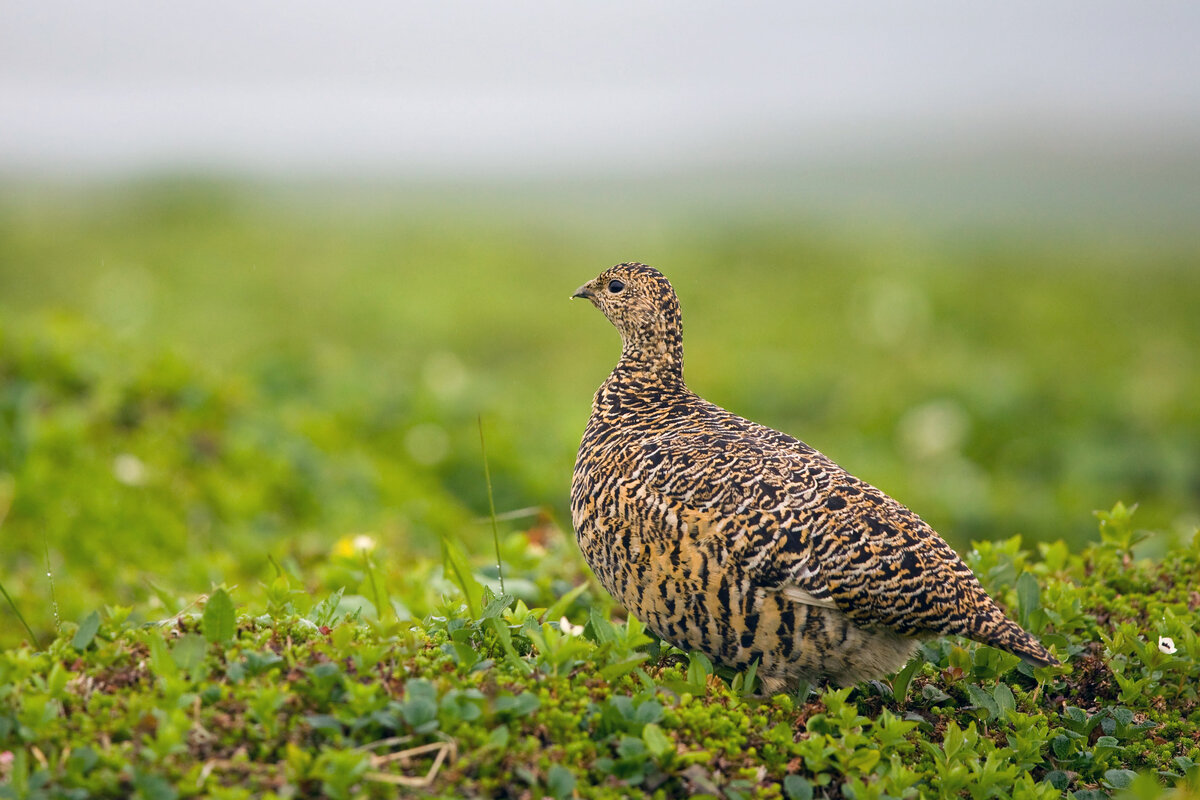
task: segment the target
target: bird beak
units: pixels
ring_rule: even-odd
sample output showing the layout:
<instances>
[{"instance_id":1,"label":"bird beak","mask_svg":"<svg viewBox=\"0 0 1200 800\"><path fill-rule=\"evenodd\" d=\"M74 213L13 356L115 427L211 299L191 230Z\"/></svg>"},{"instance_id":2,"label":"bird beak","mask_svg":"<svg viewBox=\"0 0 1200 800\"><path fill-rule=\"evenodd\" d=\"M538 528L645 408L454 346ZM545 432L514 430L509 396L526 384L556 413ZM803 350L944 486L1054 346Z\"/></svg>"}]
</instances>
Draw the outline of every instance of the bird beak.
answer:
<instances>
[{"instance_id":1,"label":"bird beak","mask_svg":"<svg viewBox=\"0 0 1200 800\"><path fill-rule=\"evenodd\" d=\"M584 284L577 289L572 296L572 299L577 298L585 298L591 300L595 298L594 292L590 289L588 284Z\"/></svg>"}]
</instances>

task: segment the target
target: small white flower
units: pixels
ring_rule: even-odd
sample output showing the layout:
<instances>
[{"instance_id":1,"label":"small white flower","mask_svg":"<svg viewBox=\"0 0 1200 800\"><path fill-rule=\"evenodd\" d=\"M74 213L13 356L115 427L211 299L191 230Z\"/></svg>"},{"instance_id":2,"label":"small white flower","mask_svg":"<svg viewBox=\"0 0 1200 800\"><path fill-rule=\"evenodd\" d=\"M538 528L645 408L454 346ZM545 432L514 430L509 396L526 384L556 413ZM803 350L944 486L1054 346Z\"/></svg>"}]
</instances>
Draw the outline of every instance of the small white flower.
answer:
<instances>
[{"instance_id":1,"label":"small white flower","mask_svg":"<svg viewBox=\"0 0 1200 800\"><path fill-rule=\"evenodd\" d=\"M366 534L359 534L354 537L352 541L352 546L356 552L364 552L368 553L374 550L376 546L376 541L370 536Z\"/></svg>"},{"instance_id":2,"label":"small white flower","mask_svg":"<svg viewBox=\"0 0 1200 800\"><path fill-rule=\"evenodd\" d=\"M579 625L572 624L566 616L563 616L559 622L560 629L564 634L572 636L578 636L583 633L584 627Z\"/></svg>"},{"instance_id":3,"label":"small white flower","mask_svg":"<svg viewBox=\"0 0 1200 800\"><path fill-rule=\"evenodd\" d=\"M1161 652L1168 655L1177 653L1177 649L1172 638L1168 637L1160 636L1158 640L1158 647Z\"/></svg>"}]
</instances>

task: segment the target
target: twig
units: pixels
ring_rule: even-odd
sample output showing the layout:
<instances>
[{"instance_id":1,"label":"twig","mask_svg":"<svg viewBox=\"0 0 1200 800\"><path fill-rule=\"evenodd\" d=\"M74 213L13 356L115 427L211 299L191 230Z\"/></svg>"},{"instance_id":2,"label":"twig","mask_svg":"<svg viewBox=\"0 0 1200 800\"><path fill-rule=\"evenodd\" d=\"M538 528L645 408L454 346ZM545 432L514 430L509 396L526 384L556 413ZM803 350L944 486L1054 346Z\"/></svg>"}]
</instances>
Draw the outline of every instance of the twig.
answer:
<instances>
[{"instance_id":1,"label":"twig","mask_svg":"<svg viewBox=\"0 0 1200 800\"><path fill-rule=\"evenodd\" d=\"M430 743L383 755L372 755L371 765L374 769L364 774L364 779L385 784L415 788L422 788L432 785L445 762L457 756L457 746L455 740L443 736L443 741ZM395 761L405 761L435 751L437 753L425 775L419 777L396 775L378 770L378 768ZM390 744L408 741L412 737L394 737L365 745L356 749L366 750Z\"/></svg>"}]
</instances>

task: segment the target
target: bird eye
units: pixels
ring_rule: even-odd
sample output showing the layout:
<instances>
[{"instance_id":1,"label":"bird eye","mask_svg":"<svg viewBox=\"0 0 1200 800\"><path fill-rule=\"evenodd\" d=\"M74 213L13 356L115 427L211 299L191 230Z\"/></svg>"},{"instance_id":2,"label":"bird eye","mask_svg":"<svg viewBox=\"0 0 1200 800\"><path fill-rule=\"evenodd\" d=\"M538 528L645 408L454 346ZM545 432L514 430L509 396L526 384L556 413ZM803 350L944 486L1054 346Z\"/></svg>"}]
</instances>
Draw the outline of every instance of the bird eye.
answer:
<instances>
[{"instance_id":1,"label":"bird eye","mask_svg":"<svg viewBox=\"0 0 1200 800\"><path fill-rule=\"evenodd\" d=\"M621 292L625 288L625 284L621 280L614 279L609 282L608 287L609 292L615 294Z\"/></svg>"}]
</instances>

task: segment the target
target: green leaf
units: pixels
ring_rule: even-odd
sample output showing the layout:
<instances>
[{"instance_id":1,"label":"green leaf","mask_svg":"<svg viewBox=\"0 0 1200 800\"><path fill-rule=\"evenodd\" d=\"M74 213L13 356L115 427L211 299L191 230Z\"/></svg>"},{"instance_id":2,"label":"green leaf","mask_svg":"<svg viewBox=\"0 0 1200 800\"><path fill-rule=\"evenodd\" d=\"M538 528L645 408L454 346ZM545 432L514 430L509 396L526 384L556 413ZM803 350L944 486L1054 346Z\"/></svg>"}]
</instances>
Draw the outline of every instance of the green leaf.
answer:
<instances>
[{"instance_id":1,"label":"green leaf","mask_svg":"<svg viewBox=\"0 0 1200 800\"><path fill-rule=\"evenodd\" d=\"M998 716L1002 718L1005 717L1016 709L1016 702L1015 697L1010 687L1006 683L1001 683L996 686L992 693L994 699L999 710Z\"/></svg>"},{"instance_id":2,"label":"green leaf","mask_svg":"<svg viewBox=\"0 0 1200 800\"><path fill-rule=\"evenodd\" d=\"M744 681L741 690L741 697L750 697L753 693L760 659L756 658L751 663L744 674Z\"/></svg>"},{"instance_id":3,"label":"green leaf","mask_svg":"<svg viewBox=\"0 0 1200 800\"><path fill-rule=\"evenodd\" d=\"M81 774L85 774L91 771L99 761L99 756L93 748L86 745L71 750L67 762L68 770Z\"/></svg>"},{"instance_id":4,"label":"green leaf","mask_svg":"<svg viewBox=\"0 0 1200 800\"><path fill-rule=\"evenodd\" d=\"M634 738L630 736L622 736L618 744L617 749L618 754L624 757L630 757L634 758L644 755L648 750L642 740Z\"/></svg>"},{"instance_id":5,"label":"green leaf","mask_svg":"<svg viewBox=\"0 0 1200 800\"><path fill-rule=\"evenodd\" d=\"M607 681L612 682L634 670L649 657L647 653L639 653L629 659L607 665L599 670L599 674Z\"/></svg>"},{"instance_id":6,"label":"green leaf","mask_svg":"<svg viewBox=\"0 0 1200 800\"><path fill-rule=\"evenodd\" d=\"M503 749L507 747L509 741L510 735L509 729L505 726L501 725L492 730L484 746L487 748Z\"/></svg>"},{"instance_id":7,"label":"green leaf","mask_svg":"<svg viewBox=\"0 0 1200 800\"><path fill-rule=\"evenodd\" d=\"M486 619L495 634L505 654L506 660L524 674L532 673L532 666L518 654L512 642L511 632L504 620L498 617L490 617Z\"/></svg>"},{"instance_id":8,"label":"green leaf","mask_svg":"<svg viewBox=\"0 0 1200 800\"><path fill-rule=\"evenodd\" d=\"M493 711L498 714L509 714L513 716L524 716L540 708L540 700L537 695L531 692L523 692L518 695L502 694L496 698L493 704Z\"/></svg>"},{"instance_id":9,"label":"green leaf","mask_svg":"<svg viewBox=\"0 0 1200 800\"><path fill-rule=\"evenodd\" d=\"M574 792L576 782L573 773L565 767L559 764L552 764L547 772L546 786L551 796L560 800L569 796Z\"/></svg>"},{"instance_id":10,"label":"green leaf","mask_svg":"<svg viewBox=\"0 0 1200 800\"><path fill-rule=\"evenodd\" d=\"M158 677L168 680L178 676L179 669L170 652L160 631L151 631L147 637L147 642L151 671Z\"/></svg>"},{"instance_id":11,"label":"green leaf","mask_svg":"<svg viewBox=\"0 0 1200 800\"><path fill-rule=\"evenodd\" d=\"M1056 789L1060 791L1065 790L1069 783L1070 777L1064 770L1054 770L1047 773L1044 780Z\"/></svg>"},{"instance_id":12,"label":"green leaf","mask_svg":"<svg viewBox=\"0 0 1200 800\"><path fill-rule=\"evenodd\" d=\"M86 650L90 645L99 629L100 623L100 617L97 611L93 611L81 622L78 630L72 640L71 644L74 649L81 652Z\"/></svg>"},{"instance_id":13,"label":"green leaf","mask_svg":"<svg viewBox=\"0 0 1200 800\"><path fill-rule=\"evenodd\" d=\"M1061 760L1066 758L1073 752L1074 748L1069 738L1063 734L1058 734L1051 741L1052 750L1057 758Z\"/></svg>"},{"instance_id":14,"label":"green leaf","mask_svg":"<svg viewBox=\"0 0 1200 800\"><path fill-rule=\"evenodd\" d=\"M861 749L856 749L846 762L848 770L855 773L861 773L866 774L871 772L879 761L881 756L880 752L876 749L865 748Z\"/></svg>"},{"instance_id":15,"label":"green leaf","mask_svg":"<svg viewBox=\"0 0 1200 800\"><path fill-rule=\"evenodd\" d=\"M647 749L657 760L669 753L674 752L675 746L673 741L661 728L658 724L653 722L645 725L642 733L642 737Z\"/></svg>"},{"instance_id":16,"label":"green leaf","mask_svg":"<svg viewBox=\"0 0 1200 800\"><path fill-rule=\"evenodd\" d=\"M573 602L589 587L586 582L577 586L557 600L544 614L540 621L555 621L561 618Z\"/></svg>"},{"instance_id":17,"label":"green leaf","mask_svg":"<svg viewBox=\"0 0 1200 800\"><path fill-rule=\"evenodd\" d=\"M812 783L802 776L793 774L785 777L783 783L784 792L789 800L812 800L814 793Z\"/></svg>"},{"instance_id":18,"label":"green leaf","mask_svg":"<svg viewBox=\"0 0 1200 800\"><path fill-rule=\"evenodd\" d=\"M934 703L942 703L951 700L951 697L931 682L922 687L922 697Z\"/></svg>"},{"instance_id":19,"label":"green leaf","mask_svg":"<svg viewBox=\"0 0 1200 800\"><path fill-rule=\"evenodd\" d=\"M201 621L201 629L206 640L210 643L215 643L225 645L232 642L236 631L236 617L234 604L229 594L222 588L218 588L210 597L205 607Z\"/></svg>"},{"instance_id":20,"label":"green leaf","mask_svg":"<svg viewBox=\"0 0 1200 800\"><path fill-rule=\"evenodd\" d=\"M616 631L615 626L600 613L594 606L589 613L589 620L585 627L585 633L599 645L609 644L616 641L618 637Z\"/></svg>"},{"instance_id":21,"label":"green leaf","mask_svg":"<svg viewBox=\"0 0 1200 800\"><path fill-rule=\"evenodd\" d=\"M481 612L480 619L499 619L513 602L515 598L511 595L507 594L502 594L498 596L492 595L491 591L485 587L484 597L487 601L485 606Z\"/></svg>"},{"instance_id":22,"label":"green leaf","mask_svg":"<svg viewBox=\"0 0 1200 800\"><path fill-rule=\"evenodd\" d=\"M283 658L271 651L267 650L262 652L250 651L245 653L243 664L246 671L252 676L264 674L284 663Z\"/></svg>"},{"instance_id":23,"label":"green leaf","mask_svg":"<svg viewBox=\"0 0 1200 800\"><path fill-rule=\"evenodd\" d=\"M429 681L423 678L412 678L405 682L405 698L400 707L401 715L417 734L429 733L438 727L438 707L436 687Z\"/></svg>"},{"instance_id":24,"label":"green leaf","mask_svg":"<svg viewBox=\"0 0 1200 800\"><path fill-rule=\"evenodd\" d=\"M700 691L703 691L709 676L713 674L713 665L704 653L697 651L692 651L689 655L689 665L686 680Z\"/></svg>"},{"instance_id":25,"label":"green leaf","mask_svg":"<svg viewBox=\"0 0 1200 800\"><path fill-rule=\"evenodd\" d=\"M170 615L174 615L179 613L182 607L182 603L177 596L171 594L148 578L144 578L143 580Z\"/></svg>"},{"instance_id":26,"label":"green leaf","mask_svg":"<svg viewBox=\"0 0 1200 800\"><path fill-rule=\"evenodd\" d=\"M1041 609L1040 594L1040 588L1036 578L1030 571L1024 571L1017 581L1018 610L1020 625L1029 630L1034 613Z\"/></svg>"},{"instance_id":27,"label":"green leaf","mask_svg":"<svg viewBox=\"0 0 1200 800\"><path fill-rule=\"evenodd\" d=\"M1131 770L1123 769L1110 769L1105 771L1103 779L1115 789L1121 789L1130 785L1137 777L1137 773Z\"/></svg>"},{"instance_id":28,"label":"green leaf","mask_svg":"<svg viewBox=\"0 0 1200 800\"><path fill-rule=\"evenodd\" d=\"M204 637L194 633L189 633L180 637L171 649L171 656L176 665L185 672L194 680L198 680L203 677L203 665L209 644Z\"/></svg>"},{"instance_id":29,"label":"green leaf","mask_svg":"<svg viewBox=\"0 0 1200 800\"><path fill-rule=\"evenodd\" d=\"M963 748L966 743L966 738L961 728L954 721L950 721L944 731L942 749L948 762ZM975 725L972 721L971 726Z\"/></svg>"},{"instance_id":30,"label":"green leaf","mask_svg":"<svg viewBox=\"0 0 1200 800\"><path fill-rule=\"evenodd\" d=\"M60 663L55 663L46 677L45 680L46 691L49 696L55 698L60 698L70 678L70 672Z\"/></svg>"},{"instance_id":31,"label":"green leaf","mask_svg":"<svg viewBox=\"0 0 1200 800\"><path fill-rule=\"evenodd\" d=\"M133 779L133 786L137 791L137 795L145 800L176 800L179 795L177 790L173 788L167 780L161 776L135 769Z\"/></svg>"},{"instance_id":32,"label":"green leaf","mask_svg":"<svg viewBox=\"0 0 1200 800\"><path fill-rule=\"evenodd\" d=\"M634 715L634 721L644 723L655 723L662 719L664 714L662 704L654 700L648 700L638 705Z\"/></svg>"},{"instance_id":33,"label":"green leaf","mask_svg":"<svg viewBox=\"0 0 1200 800\"><path fill-rule=\"evenodd\" d=\"M319 627L330 626L336 617L345 589L341 587L312 608L307 618Z\"/></svg>"},{"instance_id":34,"label":"green leaf","mask_svg":"<svg viewBox=\"0 0 1200 800\"><path fill-rule=\"evenodd\" d=\"M907 692L912 678L925 662L923 657L919 651L894 677L892 683L892 688L893 696L897 702L903 703L906 698Z\"/></svg>"},{"instance_id":35,"label":"green leaf","mask_svg":"<svg viewBox=\"0 0 1200 800\"><path fill-rule=\"evenodd\" d=\"M974 684L967 684L965 688L972 704L985 710L988 714L989 719L994 718L999 716L999 708L994 698L987 692L980 687Z\"/></svg>"}]
</instances>

